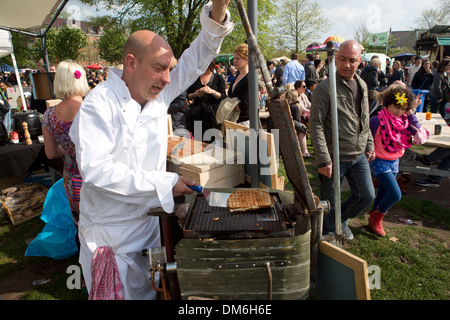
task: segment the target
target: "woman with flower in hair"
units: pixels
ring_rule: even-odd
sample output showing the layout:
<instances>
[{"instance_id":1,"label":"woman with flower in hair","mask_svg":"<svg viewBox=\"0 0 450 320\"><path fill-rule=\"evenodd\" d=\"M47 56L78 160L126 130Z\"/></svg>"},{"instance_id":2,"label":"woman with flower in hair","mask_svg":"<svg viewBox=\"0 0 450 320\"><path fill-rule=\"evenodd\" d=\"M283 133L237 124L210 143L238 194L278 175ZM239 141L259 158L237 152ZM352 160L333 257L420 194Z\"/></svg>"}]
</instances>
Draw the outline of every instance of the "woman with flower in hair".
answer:
<instances>
[{"instance_id":1,"label":"woman with flower in hair","mask_svg":"<svg viewBox=\"0 0 450 320\"><path fill-rule=\"evenodd\" d=\"M46 110L43 117L42 128L45 144L45 150L46 156L50 159L62 157L64 166L63 175L64 186L70 205L74 222L78 226L79 212L79 192L81 188L82 180L77 164L76 159L75 146L69 136L69 131L73 121L81 105L83 98L90 90L87 81L86 74L83 67L74 62L64 61L58 64L55 75L54 84L54 91L56 98L63 100L57 105Z\"/></svg>"},{"instance_id":2,"label":"woman with flower in hair","mask_svg":"<svg viewBox=\"0 0 450 320\"><path fill-rule=\"evenodd\" d=\"M378 114L370 119L370 127L374 140L376 159L369 163L372 173L378 180L378 189L372 210L369 217L369 227L377 236L384 236L385 232L382 223L383 218L390 208L401 199L401 190L396 180L396 176L399 170L399 159L404 153L407 148L411 147L412 137L421 126L418 120L414 114L415 108L419 105L410 90L403 84L394 84L382 92L381 100L384 107Z\"/></svg>"}]
</instances>

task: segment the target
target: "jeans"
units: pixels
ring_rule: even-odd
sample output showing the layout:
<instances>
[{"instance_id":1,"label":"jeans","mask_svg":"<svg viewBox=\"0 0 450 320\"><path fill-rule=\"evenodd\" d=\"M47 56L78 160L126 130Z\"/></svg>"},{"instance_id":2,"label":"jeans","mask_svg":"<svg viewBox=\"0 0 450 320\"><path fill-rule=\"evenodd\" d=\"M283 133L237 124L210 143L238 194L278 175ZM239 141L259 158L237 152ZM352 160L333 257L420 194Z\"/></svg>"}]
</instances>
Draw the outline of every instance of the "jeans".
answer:
<instances>
[{"instance_id":1,"label":"jeans","mask_svg":"<svg viewBox=\"0 0 450 320\"><path fill-rule=\"evenodd\" d=\"M371 204L375 194L369 164L365 154L363 154L353 161L340 161L340 183L346 177L352 193L350 197L341 202L341 221L342 223L346 221L350 218L356 217L359 214ZM319 175L321 183L321 200L329 200L331 208L330 212L324 215L323 234L326 234L330 232L335 232L334 188L334 173L330 179L320 174Z\"/></svg>"},{"instance_id":2,"label":"jeans","mask_svg":"<svg viewBox=\"0 0 450 320\"><path fill-rule=\"evenodd\" d=\"M386 213L394 204L401 200L402 195L401 190L396 180L397 173L390 171L391 172L382 173L376 176L379 182L377 194L374 202L373 209L374 212L377 208L382 213Z\"/></svg>"},{"instance_id":3,"label":"jeans","mask_svg":"<svg viewBox=\"0 0 450 320\"><path fill-rule=\"evenodd\" d=\"M437 101L438 99L432 96L430 96L430 109L431 113L437 113L439 112L444 119L446 111L445 110L446 103L445 99L438 103Z\"/></svg>"},{"instance_id":4,"label":"jeans","mask_svg":"<svg viewBox=\"0 0 450 320\"><path fill-rule=\"evenodd\" d=\"M450 148L447 148L439 147L436 149L431 153L427 156L427 159L432 162L439 162L437 169L444 170L449 170L450 168ZM439 182L442 178L441 176L437 176L431 175L430 177Z\"/></svg>"}]
</instances>

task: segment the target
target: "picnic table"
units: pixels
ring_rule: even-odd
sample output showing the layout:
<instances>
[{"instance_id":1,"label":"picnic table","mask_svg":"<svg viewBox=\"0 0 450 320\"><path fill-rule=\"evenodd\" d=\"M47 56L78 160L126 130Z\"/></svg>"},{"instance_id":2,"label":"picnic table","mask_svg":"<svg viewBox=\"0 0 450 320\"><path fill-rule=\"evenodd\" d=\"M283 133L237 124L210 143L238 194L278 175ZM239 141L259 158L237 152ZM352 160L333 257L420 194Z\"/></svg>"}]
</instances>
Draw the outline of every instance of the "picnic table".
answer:
<instances>
[{"instance_id":1,"label":"picnic table","mask_svg":"<svg viewBox=\"0 0 450 320\"><path fill-rule=\"evenodd\" d=\"M439 147L450 148L450 128L439 113L431 113L431 120L426 120L426 113L418 112L416 116L420 122L430 133L430 137L424 145L435 147ZM445 177L450 177L450 170L441 170L431 167L426 167L422 165L416 165L413 163L415 158L415 153L408 149L400 160L400 172L416 173L428 175L435 175ZM437 135L435 133L435 124L441 124L441 134Z\"/></svg>"}]
</instances>

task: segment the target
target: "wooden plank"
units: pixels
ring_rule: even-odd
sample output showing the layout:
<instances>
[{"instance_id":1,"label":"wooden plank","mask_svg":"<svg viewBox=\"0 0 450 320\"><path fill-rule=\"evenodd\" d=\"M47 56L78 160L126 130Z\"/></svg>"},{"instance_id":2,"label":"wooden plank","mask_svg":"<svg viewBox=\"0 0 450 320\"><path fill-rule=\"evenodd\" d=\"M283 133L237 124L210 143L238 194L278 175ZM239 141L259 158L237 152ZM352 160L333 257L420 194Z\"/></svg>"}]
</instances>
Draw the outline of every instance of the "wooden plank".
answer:
<instances>
[{"instance_id":1,"label":"wooden plank","mask_svg":"<svg viewBox=\"0 0 450 320\"><path fill-rule=\"evenodd\" d=\"M46 104L47 108L55 106L62 102L62 100L60 99L54 99L50 100L46 100Z\"/></svg>"},{"instance_id":2,"label":"wooden plank","mask_svg":"<svg viewBox=\"0 0 450 320\"><path fill-rule=\"evenodd\" d=\"M171 161L203 152L207 145L208 144L197 141L185 138L178 136L169 136L168 138L167 161ZM175 154L172 154L173 149L182 142L184 142L184 146L180 149L175 152Z\"/></svg>"},{"instance_id":3,"label":"wooden plank","mask_svg":"<svg viewBox=\"0 0 450 320\"><path fill-rule=\"evenodd\" d=\"M399 165L399 170L403 172L414 173L422 174L427 175L433 175L445 177L450 177L450 171L448 170L442 170L435 168L425 167L421 166L417 166Z\"/></svg>"}]
</instances>

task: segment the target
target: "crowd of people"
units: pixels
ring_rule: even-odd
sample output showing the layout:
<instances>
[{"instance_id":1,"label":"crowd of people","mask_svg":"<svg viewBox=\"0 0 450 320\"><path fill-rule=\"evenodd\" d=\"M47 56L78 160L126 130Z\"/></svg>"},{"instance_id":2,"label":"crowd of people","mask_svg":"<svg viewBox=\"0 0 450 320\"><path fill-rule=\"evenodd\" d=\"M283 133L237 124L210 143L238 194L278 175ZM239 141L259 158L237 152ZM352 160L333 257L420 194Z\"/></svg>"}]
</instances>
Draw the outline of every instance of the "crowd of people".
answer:
<instances>
[{"instance_id":1,"label":"crowd of people","mask_svg":"<svg viewBox=\"0 0 450 320\"><path fill-rule=\"evenodd\" d=\"M166 172L167 135L167 112L173 116L174 129L185 129L183 136L193 137L195 123L200 122L202 126L200 141L213 142L203 133L211 128L220 129L215 116L223 100L238 97L236 122L249 126L248 44L240 44L235 47L232 66L223 67L215 61L223 39L233 28L227 8L229 0L214 0L201 11L202 31L177 62L169 44L157 34L145 30L137 31L128 38L123 48L123 68L88 72L76 62L64 61L55 66L54 93L61 102L54 107L37 110L43 114L43 133L45 140L45 152L48 158L62 157L64 164L64 185L78 233L80 250L79 259L90 297L96 299L154 299L156 295L150 284L149 260L140 255L143 248L159 247L161 243L158 218L147 214L150 208L160 207L167 212L174 212L174 197L192 193L193 182L173 172ZM421 126L414 113L420 99L411 93L411 88L428 89L431 112L440 112L449 100L450 59L446 59L436 64L416 57L406 74L397 60L383 74L379 57L373 57L366 65L362 64L361 45L353 39L342 43L336 55L336 87L338 95L339 159L333 158L333 147L330 84L327 61L321 61L318 54L308 54L300 61L299 53L292 53L291 61L267 62L274 87L286 86L284 97L289 104L303 158L315 158L319 173L321 200L329 200L332 211L324 217L323 235L333 237L335 232L334 207L334 160L339 162L340 181L347 178L352 194L341 203L342 231L347 241L354 238L347 221L360 214L375 200L369 216L369 227L376 235L385 236L382 221L388 210L402 197L396 178L399 168L399 159L411 145L412 137ZM425 164L441 160L442 168L447 169L450 162L448 152L439 149L429 155L417 158ZM268 99L264 84L259 85L260 108L264 109ZM308 153L307 138L310 134L314 155ZM371 176L378 178L379 184L376 194ZM101 282L108 277L116 279L114 284ZM371 104L379 104L374 113L371 117ZM105 263L113 268L101 268ZM39 68L45 67L40 60Z\"/></svg>"}]
</instances>

